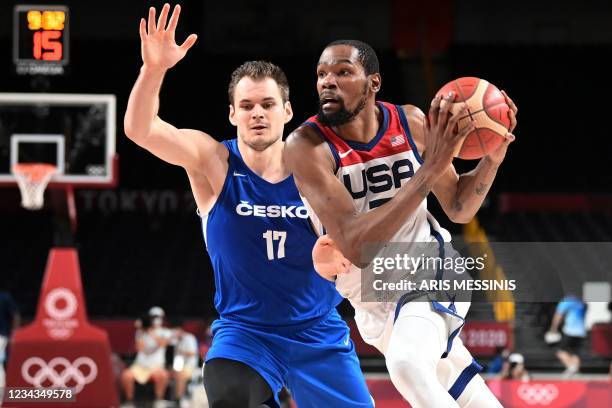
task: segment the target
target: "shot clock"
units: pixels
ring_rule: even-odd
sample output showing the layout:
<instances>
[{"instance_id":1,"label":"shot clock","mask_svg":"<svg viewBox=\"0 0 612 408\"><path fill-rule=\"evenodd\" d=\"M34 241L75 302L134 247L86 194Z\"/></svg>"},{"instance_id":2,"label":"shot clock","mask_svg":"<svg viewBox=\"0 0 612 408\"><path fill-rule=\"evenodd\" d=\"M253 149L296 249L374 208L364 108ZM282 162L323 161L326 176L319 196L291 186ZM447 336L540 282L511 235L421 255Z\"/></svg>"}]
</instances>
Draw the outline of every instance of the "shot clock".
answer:
<instances>
[{"instance_id":1,"label":"shot clock","mask_svg":"<svg viewBox=\"0 0 612 408\"><path fill-rule=\"evenodd\" d=\"M69 61L69 14L68 7L57 5L18 5L14 7L13 52L13 57L17 74L63 75Z\"/></svg>"}]
</instances>

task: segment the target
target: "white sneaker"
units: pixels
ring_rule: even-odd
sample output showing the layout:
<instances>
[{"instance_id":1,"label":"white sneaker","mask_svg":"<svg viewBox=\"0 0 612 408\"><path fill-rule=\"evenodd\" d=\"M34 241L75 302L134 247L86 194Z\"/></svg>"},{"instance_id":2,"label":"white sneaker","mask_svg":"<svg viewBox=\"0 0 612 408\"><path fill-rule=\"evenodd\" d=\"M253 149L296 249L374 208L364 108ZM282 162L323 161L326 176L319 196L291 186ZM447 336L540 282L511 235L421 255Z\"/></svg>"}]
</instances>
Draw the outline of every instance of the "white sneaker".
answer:
<instances>
[{"instance_id":1,"label":"white sneaker","mask_svg":"<svg viewBox=\"0 0 612 408\"><path fill-rule=\"evenodd\" d=\"M131 401L127 401L120 405L120 408L136 408L135 403Z\"/></svg>"},{"instance_id":2,"label":"white sneaker","mask_svg":"<svg viewBox=\"0 0 612 408\"><path fill-rule=\"evenodd\" d=\"M182 398L179 402L179 407L182 408L191 408L191 402L188 400L184 398Z\"/></svg>"},{"instance_id":3,"label":"white sneaker","mask_svg":"<svg viewBox=\"0 0 612 408\"><path fill-rule=\"evenodd\" d=\"M562 373L562 377L563 379L567 379L571 378L577 374L579 370L578 366L570 366Z\"/></svg>"},{"instance_id":4,"label":"white sneaker","mask_svg":"<svg viewBox=\"0 0 612 408\"><path fill-rule=\"evenodd\" d=\"M153 407L154 408L166 408L167 406L167 405L166 401L162 400L155 400L152 405Z\"/></svg>"}]
</instances>

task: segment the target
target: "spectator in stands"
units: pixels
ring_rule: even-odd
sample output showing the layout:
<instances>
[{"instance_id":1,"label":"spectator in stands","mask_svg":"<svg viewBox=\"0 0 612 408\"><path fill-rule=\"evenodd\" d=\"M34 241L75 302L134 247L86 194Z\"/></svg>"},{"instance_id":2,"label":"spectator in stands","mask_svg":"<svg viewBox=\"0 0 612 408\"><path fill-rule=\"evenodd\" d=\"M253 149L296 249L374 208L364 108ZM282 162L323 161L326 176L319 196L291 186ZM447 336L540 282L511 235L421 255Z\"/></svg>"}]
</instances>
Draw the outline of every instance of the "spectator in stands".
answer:
<instances>
[{"instance_id":1,"label":"spectator in stands","mask_svg":"<svg viewBox=\"0 0 612 408\"><path fill-rule=\"evenodd\" d=\"M510 379L524 381L530 381L530 376L524 365L524 356L519 353L511 353L508 358L504 365L502 372L502 378L506 379Z\"/></svg>"},{"instance_id":2,"label":"spectator in stands","mask_svg":"<svg viewBox=\"0 0 612 408\"><path fill-rule=\"evenodd\" d=\"M154 328L156 333L160 336L170 341L173 331L165 326L165 312L160 306L154 306L149 309L148 314L151 320L152 327Z\"/></svg>"},{"instance_id":3,"label":"spectator in stands","mask_svg":"<svg viewBox=\"0 0 612 408\"><path fill-rule=\"evenodd\" d=\"M154 384L155 399L154 408L164 407L163 398L165 394L168 381L168 374L165 368L165 358L166 346L169 340L159 328L153 327L151 316L144 316L141 320L141 328L137 331L136 346L137 355L133 364L122 372L122 384L126 399L125 407L133 407L135 381L141 384L145 384L151 380Z\"/></svg>"},{"instance_id":4,"label":"spectator in stands","mask_svg":"<svg viewBox=\"0 0 612 408\"><path fill-rule=\"evenodd\" d=\"M5 375L4 366L6 358L6 350L10 339L11 331L19 327L21 320L20 314L16 303L10 293L4 290L0 290L0 399L2 395L1 392L5 385Z\"/></svg>"},{"instance_id":5,"label":"spectator in stands","mask_svg":"<svg viewBox=\"0 0 612 408\"><path fill-rule=\"evenodd\" d=\"M172 374L175 380L175 397L182 408L186 405L184 398L186 387L187 385L198 368L199 363L198 344L196 337L183 329L183 323L181 319L173 319L172 324L173 333L171 341L175 348L172 367L173 369Z\"/></svg>"},{"instance_id":6,"label":"spectator in stands","mask_svg":"<svg viewBox=\"0 0 612 408\"><path fill-rule=\"evenodd\" d=\"M559 333L559 328L563 320L564 322L562 330L563 338L556 353L557 357L565 367L564 377L569 378L579 372L581 363L579 355L580 347L586 335L585 322L586 304L576 296L572 295L568 295L561 300L557 306L549 331L549 333Z\"/></svg>"},{"instance_id":7,"label":"spectator in stands","mask_svg":"<svg viewBox=\"0 0 612 408\"><path fill-rule=\"evenodd\" d=\"M148 314L151 320L152 324L153 327L158 328L163 327L164 322L165 314L164 310L160 307L158 306L154 306L149 309Z\"/></svg>"},{"instance_id":8,"label":"spectator in stands","mask_svg":"<svg viewBox=\"0 0 612 408\"><path fill-rule=\"evenodd\" d=\"M501 374L504 366L504 364L507 360L511 352L512 351L504 346L499 346L496 350L496 354L489 364L487 372L492 375Z\"/></svg>"}]
</instances>

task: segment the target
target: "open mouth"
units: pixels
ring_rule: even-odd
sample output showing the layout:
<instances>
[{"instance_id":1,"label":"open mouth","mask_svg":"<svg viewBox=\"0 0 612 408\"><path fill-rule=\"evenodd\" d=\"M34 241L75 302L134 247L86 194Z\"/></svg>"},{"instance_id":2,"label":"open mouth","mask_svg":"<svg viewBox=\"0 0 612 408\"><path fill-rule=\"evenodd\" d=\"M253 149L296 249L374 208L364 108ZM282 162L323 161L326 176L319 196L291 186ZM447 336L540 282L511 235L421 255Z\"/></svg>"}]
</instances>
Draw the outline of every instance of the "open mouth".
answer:
<instances>
[{"instance_id":1,"label":"open mouth","mask_svg":"<svg viewBox=\"0 0 612 408\"><path fill-rule=\"evenodd\" d=\"M322 109L323 108L329 108L337 106L340 103L338 99L330 96L327 96L320 99Z\"/></svg>"}]
</instances>

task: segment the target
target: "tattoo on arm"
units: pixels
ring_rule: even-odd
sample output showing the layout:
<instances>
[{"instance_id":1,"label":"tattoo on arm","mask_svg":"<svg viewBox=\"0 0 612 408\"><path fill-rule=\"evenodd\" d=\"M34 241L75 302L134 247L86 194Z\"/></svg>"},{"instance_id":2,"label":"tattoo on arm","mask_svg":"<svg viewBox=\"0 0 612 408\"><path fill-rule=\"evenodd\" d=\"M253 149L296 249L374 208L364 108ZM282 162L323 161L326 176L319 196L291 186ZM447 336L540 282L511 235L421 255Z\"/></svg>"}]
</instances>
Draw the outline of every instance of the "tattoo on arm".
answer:
<instances>
[{"instance_id":1,"label":"tattoo on arm","mask_svg":"<svg viewBox=\"0 0 612 408\"><path fill-rule=\"evenodd\" d=\"M478 195L482 195L487 191L488 185L484 183L481 182L479 186L475 190Z\"/></svg>"}]
</instances>

